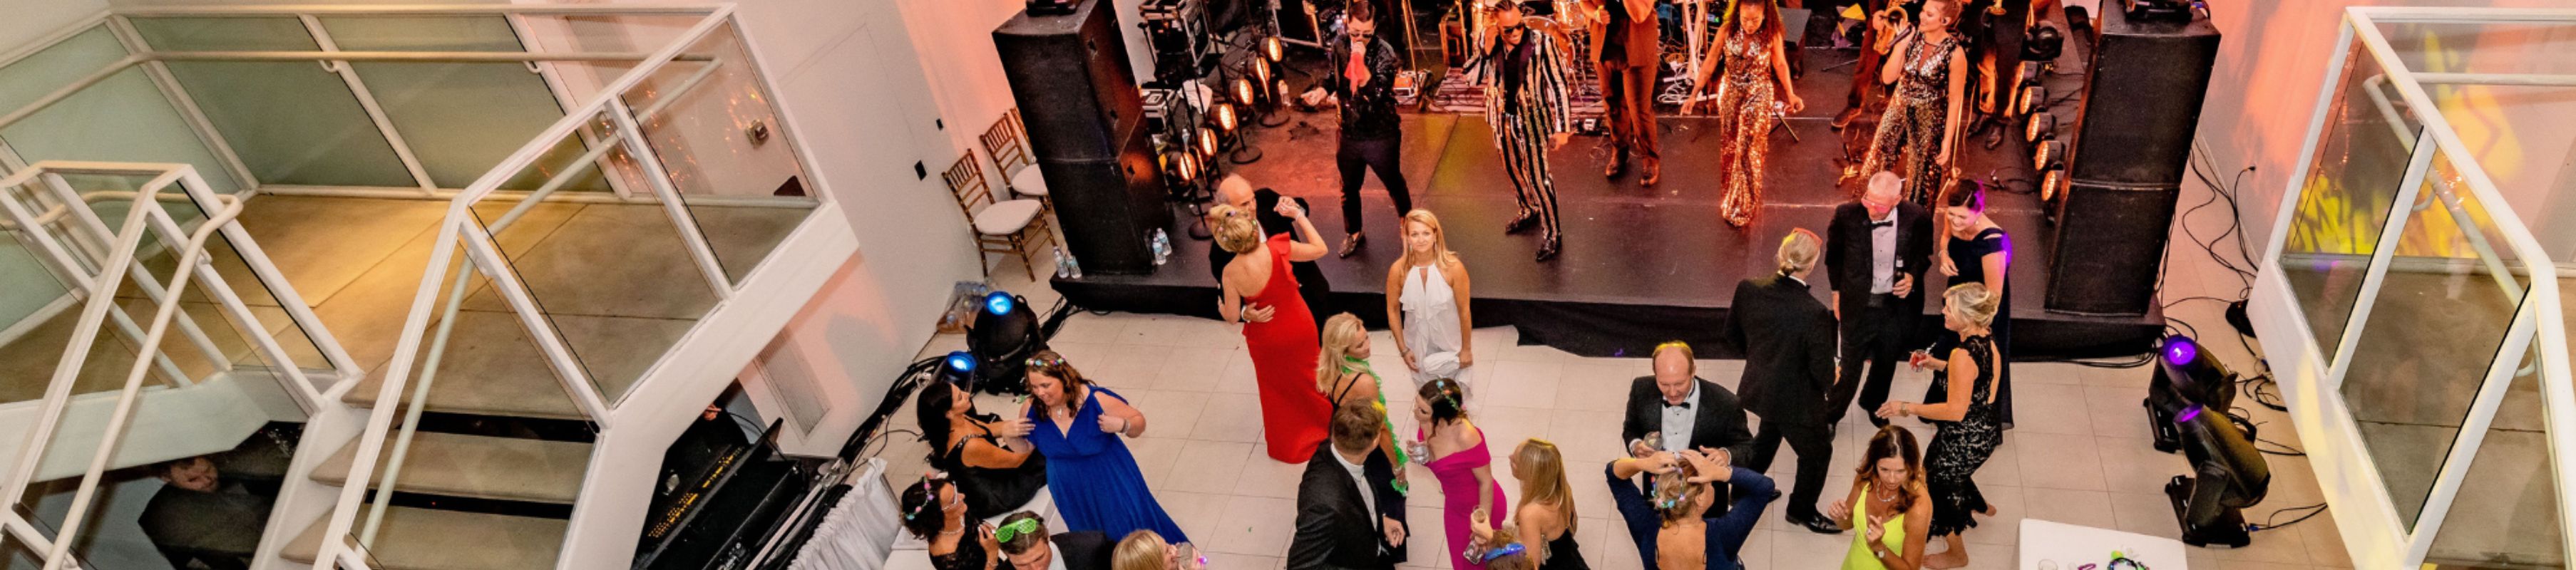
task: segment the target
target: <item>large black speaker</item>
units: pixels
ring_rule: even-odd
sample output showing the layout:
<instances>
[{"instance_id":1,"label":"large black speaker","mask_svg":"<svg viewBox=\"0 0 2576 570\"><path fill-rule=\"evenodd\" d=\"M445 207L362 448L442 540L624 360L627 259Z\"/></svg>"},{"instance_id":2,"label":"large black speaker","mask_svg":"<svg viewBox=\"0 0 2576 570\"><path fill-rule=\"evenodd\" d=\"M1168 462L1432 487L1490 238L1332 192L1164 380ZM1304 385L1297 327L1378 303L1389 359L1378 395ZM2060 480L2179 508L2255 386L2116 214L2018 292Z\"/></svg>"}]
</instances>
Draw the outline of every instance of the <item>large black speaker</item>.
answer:
<instances>
[{"instance_id":1,"label":"large black speaker","mask_svg":"<svg viewBox=\"0 0 2576 570\"><path fill-rule=\"evenodd\" d=\"M2188 22L2133 21L2123 11L2111 10L2104 13L2069 164L2069 188L2057 204L2057 227L2044 306L2049 311L2094 315L2142 315L2155 305L2157 280L2220 36L2205 19Z\"/></svg>"},{"instance_id":2,"label":"large black speaker","mask_svg":"<svg viewBox=\"0 0 2576 570\"><path fill-rule=\"evenodd\" d=\"M1069 15L1017 15L992 33L1005 73L1027 129L1032 153L1039 159L1095 160L1112 158L1124 143L1117 138L1142 121L1141 95L1130 66L1117 19L1107 1L1085 0Z\"/></svg>"},{"instance_id":3,"label":"large black speaker","mask_svg":"<svg viewBox=\"0 0 2576 570\"><path fill-rule=\"evenodd\" d=\"M1153 229L1168 226L1171 220L1147 132L1143 129L1141 99L1112 8L1103 0L1084 0L1070 15L1018 15L993 33L1005 71L1071 253L1087 274L1150 274L1154 267L1147 239Z\"/></svg>"}]
</instances>

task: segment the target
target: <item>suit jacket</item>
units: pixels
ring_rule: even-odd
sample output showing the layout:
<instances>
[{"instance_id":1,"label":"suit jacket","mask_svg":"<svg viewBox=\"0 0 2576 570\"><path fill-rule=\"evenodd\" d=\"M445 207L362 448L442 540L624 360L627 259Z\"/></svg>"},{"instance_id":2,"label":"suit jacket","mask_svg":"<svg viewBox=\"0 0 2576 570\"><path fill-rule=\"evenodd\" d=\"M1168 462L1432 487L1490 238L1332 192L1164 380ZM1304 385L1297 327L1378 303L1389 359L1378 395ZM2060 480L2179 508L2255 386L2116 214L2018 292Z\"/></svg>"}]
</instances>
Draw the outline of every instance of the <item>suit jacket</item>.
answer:
<instances>
[{"instance_id":1,"label":"suit jacket","mask_svg":"<svg viewBox=\"0 0 2576 570\"><path fill-rule=\"evenodd\" d=\"M1660 44L1661 21L1651 7L1642 14L1631 12L1627 14L1632 20L1626 23L1624 36L1625 42L1622 46L1626 56L1621 63L1632 66L1654 66L1661 63ZM1593 22L1590 32L1590 49L1587 53L1599 60L1603 52L1604 43L1610 35L1608 31L1609 24L1606 20ZM1622 0L1584 0L1587 7L1598 6L1607 16L1610 3L1616 3ZM1663 0L1659 0L1653 4L1661 4ZM1642 16L1643 21L1634 21Z\"/></svg>"},{"instance_id":2,"label":"suit jacket","mask_svg":"<svg viewBox=\"0 0 2576 570\"><path fill-rule=\"evenodd\" d=\"M1313 261L1291 263L1291 271L1297 281L1301 297L1305 300L1319 325L1331 315L1340 312L1327 306L1330 287L1319 266ZM1265 236L1294 231L1293 221L1275 212L1275 207L1283 196L1271 189L1265 188L1256 191L1256 218L1261 224ZM1211 243L1208 248L1209 270L1218 283L1222 283L1224 269L1237 255ZM1302 207L1307 207L1307 201L1302 198L1290 198Z\"/></svg>"},{"instance_id":3,"label":"suit jacket","mask_svg":"<svg viewBox=\"0 0 2576 570\"><path fill-rule=\"evenodd\" d=\"M1867 208L1856 202L1838 205L1828 227L1824 259L1828 288L1842 294L1841 309L1845 315L1855 315L1866 306L1873 279L1874 245ZM1894 255L1900 265L1899 274L1913 276L1915 287L1907 297L1899 299L1897 309L1900 315L1920 315L1928 287L1923 277L1931 266L1935 243L1930 213L1922 206L1901 200L1895 209L1897 235Z\"/></svg>"},{"instance_id":4,"label":"suit jacket","mask_svg":"<svg viewBox=\"0 0 2576 570\"><path fill-rule=\"evenodd\" d=\"M1400 137L1400 120L1392 91L1397 74L1402 71L1402 61L1393 45L1382 37L1372 39L1363 60L1369 71L1366 83L1354 85L1349 81L1346 67L1349 61L1351 41L1347 35L1339 35L1327 44L1326 74L1318 84L1340 99L1341 137L1347 140L1381 140Z\"/></svg>"},{"instance_id":5,"label":"suit jacket","mask_svg":"<svg viewBox=\"0 0 2576 570\"><path fill-rule=\"evenodd\" d=\"M1699 390L1694 426L1689 434L1667 434L1663 437L1687 435L1690 448L1709 447L1729 449L1733 457L1745 457L1753 437L1743 408L1734 393L1710 381L1694 378ZM1639 377L1632 384L1622 428L1622 442L1635 441L1648 433L1662 431L1663 399L1653 376Z\"/></svg>"},{"instance_id":6,"label":"suit jacket","mask_svg":"<svg viewBox=\"0 0 2576 570\"><path fill-rule=\"evenodd\" d=\"M1744 407L1767 421L1798 425L1823 424L1828 406L1825 395L1834 380L1836 322L1831 313L1812 294L1806 284L1782 274L1742 281L1734 293L1727 337L1743 350L1747 361L1740 385Z\"/></svg>"},{"instance_id":7,"label":"suit jacket","mask_svg":"<svg viewBox=\"0 0 2576 570\"><path fill-rule=\"evenodd\" d=\"M1063 562L1067 570L1111 570L1116 542L1101 531L1076 531L1056 534L1049 537L1054 549L1054 556Z\"/></svg>"},{"instance_id":8,"label":"suit jacket","mask_svg":"<svg viewBox=\"0 0 2576 570\"><path fill-rule=\"evenodd\" d=\"M1499 40L1478 66L1479 82L1485 86L1485 116L1500 129L1506 110L1519 110L1522 115L1535 117L1546 130L1542 135L1571 132L1573 128L1568 82L1574 77L1567 68L1556 35L1524 26L1522 42L1532 43L1533 52L1527 65L1517 69L1508 64L1504 45ZM1524 86L1516 99L1507 96L1503 87L1505 73L1518 73ZM1483 32L1478 32L1477 45L1483 45Z\"/></svg>"},{"instance_id":9,"label":"suit jacket","mask_svg":"<svg viewBox=\"0 0 2576 570\"><path fill-rule=\"evenodd\" d=\"M1300 507L1285 567L1291 570L1387 570L1406 560L1405 548L1385 544L1381 517L1405 521L1404 496L1393 489L1393 466L1383 452L1373 451L1362 466L1368 488L1375 496L1376 512L1371 512L1328 442L1308 461L1299 485L1297 503Z\"/></svg>"}]
</instances>

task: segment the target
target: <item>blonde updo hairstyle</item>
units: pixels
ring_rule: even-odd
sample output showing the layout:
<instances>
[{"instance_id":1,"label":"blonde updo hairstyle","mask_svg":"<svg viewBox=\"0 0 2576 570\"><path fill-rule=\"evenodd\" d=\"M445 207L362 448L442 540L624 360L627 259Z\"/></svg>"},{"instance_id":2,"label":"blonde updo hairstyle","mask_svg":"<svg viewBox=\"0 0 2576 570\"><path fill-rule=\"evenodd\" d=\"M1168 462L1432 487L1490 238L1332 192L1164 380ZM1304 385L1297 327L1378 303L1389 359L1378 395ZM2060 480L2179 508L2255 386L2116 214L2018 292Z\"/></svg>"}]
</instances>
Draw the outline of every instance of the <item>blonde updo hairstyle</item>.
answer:
<instances>
[{"instance_id":1,"label":"blonde updo hairstyle","mask_svg":"<svg viewBox=\"0 0 2576 570\"><path fill-rule=\"evenodd\" d=\"M1112 554L1112 570L1166 570L1169 565L1169 544L1155 532L1148 530L1137 530L1129 534L1117 543Z\"/></svg>"},{"instance_id":2,"label":"blonde updo hairstyle","mask_svg":"<svg viewBox=\"0 0 2576 570\"><path fill-rule=\"evenodd\" d=\"M1993 293L1982 283L1971 282L1952 286L1944 292L1945 307L1944 313L1964 323L1980 328L1990 327L1998 311L1999 301Z\"/></svg>"},{"instance_id":3,"label":"blonde updo hairstyle","mask_svg":"<svg viewBox=\"0 0 2576 570\"><path fill-rule=\"evenodd\" d=\"M1228 252L1238 254L1248 253L1259 245L1262 239L1261 228L1254 212L1229 205L1218 205L1210 211L1210 215L1216 222L1214 229L1214 238L1218 246Z\"/></svg>"}]
</instances>

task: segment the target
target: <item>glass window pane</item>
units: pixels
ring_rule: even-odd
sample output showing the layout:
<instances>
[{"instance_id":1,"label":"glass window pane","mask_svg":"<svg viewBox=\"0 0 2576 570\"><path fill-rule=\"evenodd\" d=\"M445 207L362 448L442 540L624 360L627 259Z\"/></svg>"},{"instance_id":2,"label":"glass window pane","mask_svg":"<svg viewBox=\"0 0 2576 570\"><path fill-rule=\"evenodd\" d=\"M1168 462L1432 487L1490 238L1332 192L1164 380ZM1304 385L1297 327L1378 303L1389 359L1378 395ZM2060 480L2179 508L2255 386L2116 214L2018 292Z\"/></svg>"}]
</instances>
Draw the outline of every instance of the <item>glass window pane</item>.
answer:
<instances>
[{"instance_id":1,"label":"glass window pane","mask_svg":"<svg viewBox=\"0 0 2576 570\"><path fill-rule=\"evenodd\" d=\"M2447 156L2435 156L2377 294L2350 361L2341 389L2369 452L2401 516L2411 527L2424 505L2435 477L2452 446L2527 291L2528 281L2510 271L2520 263L2496 247L2506 242L2495 230L2488 210L2471 192Z\"/></svg>"},{"instance_id":2,"label":"glass window pane","mask_svg":"<svg viewBox=\"0 0 2576 570\"><path fill-rule=\"evenodd\" d=\"M562 108L542 76L519 63L379 62L352 64L431 178L442 188L465 188L563 116ZM385 16L320 18L338 48L353 51L522 51L520 40L502 16ZM532 172L505 182L503 189L532 190L542 185L553 172ZM563 190L607 191L605 180L595 173L573 179ZM563 156L547 163L564 162L586 150L577 140L550 150Z\"/></svg>"},{"instance_id":3,"label":"glass window pane","mask_svg":"<svg viewBox=\"0 0 2576 570\"><path fill-rule=\"evenodd\" d=\"M2305 177L2279 262L2325 360L2331 362L2338 347L2410 159L2412 145L2421 128L2401 110L2382 104L2395 102L2378 65L2359 41L2355 41L2339 80L2342 88L2327 111L2312 165Z\"/></svg>"},{"instance_id":4,"label":"glass window pane","mask_svg":"<svg viewBox=\"0 0 2576 570\"><path fill-rule=\"evenodd\" d=\"M339 186L412 187L417 185L342 79L314 62L177 61L166 65L260 182L271 184ZM173 51L319 51L319 46L293 17L253 17L249 18L133 18L133 25L155 49Z\"/></svg>"},{"instance_id":5,"label":"glass window pane","mask_svg":"<svg viewBox=\"0 0 2576 570\"><path fill-rule=\"evenodd\" d=\"M792 140L784 132L756 69L731 26L724 25L692 45L684 54L712 58L704 61L674 61L657 70L622 97L635 114L644 135L729 278L738 281L770 253L818 202L812 197Z\"/></svg>"},{"instance_id":6,"label":"glass window pane","mask_svg":"<svg viewBox=\"0 0 2576 570\"><path fill-rule=\"evenodd\" d=\"M14 124L0 129L0 135L25 161L64 160L189 163L195 166L210 188L229 193L245 188L219 160L140 66L120 72ZM0 69L0 112L10 112L98 71L129 54L107 28L99 27L77 34Z\"/></svg>"},{"instance_id":7,"label":"glass window pane","mask_svg":"<svg viewBox=\"0 0 2576 570\"><path fill-rule=\"evenodd\" d=\"M2538 353L2527 350L2522 372L2513 380L2473 459L2460 489L2426 558L2427 567L2448 569L2565 567L2558 517L2558 494L2550 465L2537 361L2528 356ZM2532 348L2549 349L2536 343Z\"/></svg>"}]
</instances>

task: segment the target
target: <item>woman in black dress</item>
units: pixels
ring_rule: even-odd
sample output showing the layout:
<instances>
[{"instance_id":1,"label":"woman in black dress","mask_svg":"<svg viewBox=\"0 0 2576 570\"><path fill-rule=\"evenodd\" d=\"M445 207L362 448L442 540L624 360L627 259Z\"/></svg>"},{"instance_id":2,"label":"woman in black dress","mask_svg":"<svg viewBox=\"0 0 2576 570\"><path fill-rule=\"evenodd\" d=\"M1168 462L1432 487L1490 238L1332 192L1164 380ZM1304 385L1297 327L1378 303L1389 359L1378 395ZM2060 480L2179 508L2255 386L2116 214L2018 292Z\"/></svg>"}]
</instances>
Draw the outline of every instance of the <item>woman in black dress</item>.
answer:
<instances>
[{"instance_id":1,"label":"woman in black dress","mask_svg":"<svg viewBox=\"0 0 2576 570\"><path fill-rule=\"evenodd\" d=\"M1527 546L1537 561L1537 570L1590 570L1574 537L1578 519L1570 485L1566 477L1562 452L1551 442L1533 438L1521 443L1508 458L1512 475L1521 482L1520 500L1511 516L1514 528L1527 535ZM1471 518L1471 529L1480 543L1510 543L1508 539L1497 542L1483 516Z\"/></svg>"},{"instance_id":2,"label":"woman in black dress","mask_svg":"<svg viewBox=\"0 0 2576 570\"><path fill-rule=\"evenodd\" d=\"M933 468L946 472L965 495L967 516L974 519L986 519L1016 511L1046 487L1046 460L1026 439L1034 425L1022 418L1004 419L974 412L970 394L944 381L924 388L916 403L916 415L925 441L932 446L927 459Z\"/></svg>"},{"instance_id":3,"label":"woman in black dress","mask_svg":"<svg viewBox=\"0 0 2576 570\"><path fill-rule=\"evenodd\" d=\"M2001 427L2009 430L2014 426L2012 374L2009 364L2012 351L2011 317L2012 305L2007 275L2012 249L2009 235L1984 214L1986 206L1984 183L1963 178L1953 183L1941 196L1937 223L1941 225L1944 255L1939 258L1939 268L1949 279L1949 284L1980 283L1995 297L1997 307L1991 328L1994 346L2000 361L1997 386ZM1956 346L1959 336L1943 334L1930 352L1931 358L1942 359ZM1940 393L1926 395L1926 403L1942 402Z\"/></svg>"},{"instance_id":4,"label":"woman in black dress","mask_svg":"<svg viewBox=\"0 0 2576 570\"><path fill-rule=\"evenodd\" d=\"M966 496L946 474L934 472L904 489L899 498L902 528L928 543L927 553L935 570L990 570L997 567L999 550L991 527L967 519Z\"/></svg>"},{"instance_id":5,"label":"woman in black dress","mask_svg":"<svg viewBox=\"0 0 2576 570\"><path fill-rule=\"evenodd\" d=\"M1997 297L1982 284L1971 282L1953 286L1944 293L1944 326L1962 338L1944 360L1921 363L1936 370L1932 390L1948 395L1943 404L1890 401L1877 410L1880 417L1891 419L1908 415L1919 416L1937 429L1925 456L1927 488L1934 507L1928 535L1944 538L1948 550L1924 557L1924 568L1940 569L1964 567L1968 561L1960 533L1977 525L1974 514L1994 515L1996 509L1986 502L1972 477L1988 459L2002 442L1996 372L2002 363L1989 327L1996 317ZM1966 383L1950 381L1962 377L1974 378Z\"/></svg>"}]
</instances>

